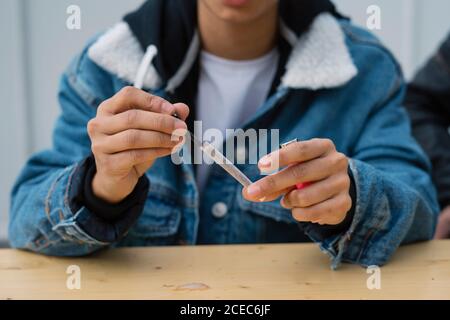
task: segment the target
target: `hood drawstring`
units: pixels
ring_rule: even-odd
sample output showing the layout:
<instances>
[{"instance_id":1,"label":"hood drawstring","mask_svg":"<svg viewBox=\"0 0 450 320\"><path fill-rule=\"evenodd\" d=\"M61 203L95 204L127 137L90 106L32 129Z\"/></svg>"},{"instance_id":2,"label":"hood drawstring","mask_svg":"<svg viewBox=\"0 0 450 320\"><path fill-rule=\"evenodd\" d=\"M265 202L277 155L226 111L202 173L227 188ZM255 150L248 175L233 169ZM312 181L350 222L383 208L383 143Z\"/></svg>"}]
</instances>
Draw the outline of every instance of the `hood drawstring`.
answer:
<instances>
[{"instance_id":1,"label":"hood drawstring","mask_svg":"<svg viewBox=\"0 0 450 320\"><path fill-rule=\"evenodd\" d=\"M146 51L138 69L134 83L134 87L138 89L143 89L145 78L152 62L158 53L158 50L155 45L149 45Z\"/></svg>"}]
</instances>

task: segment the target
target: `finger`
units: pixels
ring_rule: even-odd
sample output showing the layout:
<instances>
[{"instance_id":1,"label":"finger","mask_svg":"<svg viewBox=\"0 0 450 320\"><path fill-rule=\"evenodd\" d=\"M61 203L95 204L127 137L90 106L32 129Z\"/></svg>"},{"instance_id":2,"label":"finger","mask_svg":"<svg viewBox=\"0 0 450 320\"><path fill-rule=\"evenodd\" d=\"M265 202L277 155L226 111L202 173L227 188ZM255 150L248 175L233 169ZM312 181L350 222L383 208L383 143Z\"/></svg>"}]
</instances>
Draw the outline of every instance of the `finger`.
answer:
<instances>
[{"instance_id":1,"label":"finger","mask_svg":"<svg viewBox=\"0 0 450 320\"><path fill-rule=\"evenodd\" d=\"M172 149L161 149L161 153L157 155L157 159L163 157L168 156L177 152L181 149L183 145L185 140L181 139L180 143L176 144ZM135 167L137 172L142 175L144 173L151 167L156 159L156 158L154 158L150 160L142 163L137 164Z\"/></svg>"},{"instance_id":2,"label":"finger","mask_svg":"<svg viewBox=\"0 0 450 320\"><path fill-rule=\"evenodd\" d=\"M181 103L178 103L174 104L175 109L175 113L177 114L180 119L185 121L189 115L190 111L189 107L185 104Z\"/></svg>"},{"instance_id":3,"label":"finger","mask_svg":"<svg viewBox=\"0 0 450 320\"><path fill-rule=\"evenodd\" d=\"M148 163L153 161L158 158L168 155L171 151L171 149L163 148L156 148L152 149L142 149L130 150L110 155L102 163L104 167L110 171L119 170L117 171L125 170L143 163Z\"/></svg>"},{"instance_id":4,"label":"finger","mask_svg":"<svg viewBox=\"0 0 450 320\"><path fill-rule=\"evenodd\" d=\"M449 238L450 234L450 224L449 219L446 219L442 214L438 222L435 234L435 239L442 240L440 239L445 239Z\"/></svg>"},{"instance_id":5,"label":"finger","mask_svg":"<svg viewBox=\"0 0 450 320\"><path fill-rule=\"evenodd\" d=\"M130 129L111 136L106 136L98 139L93 143L92 147L94 154L101 152L101 153L112 154L124 151L137 149L160 148L172 148L180 142L174 140L171 135L166 134L153 131Z\"/></svg>"},{"instance_id":6,"label":"finger","mask_svg":"<svg viewBox=\"0 0 450 320\"><path fill-rule=\"evenodd\" d=\"M122 89L115 95L101 104L98 109L98 114L100 115L117 114L132 109L139 109L147 111L151 111L156 113L173 114L176 108L172 104L158 96L152 95L142 90L132 87L126 87Z\"/></svg>"},{"instance_id":7,"label":"finger","mask_svg":"<svg viewBox=\"0 0 450 320\"><path fill-rule=\"evenodd\" d=\"M259 199L258 198L258 202L270 202L278 199L282 196L288 193L294 189L296 187L291 187L272 194L266 196ZM247 193L247 188L244 188L242 191L243 198L249 201L255 201L255 200L249 197Z\"/></svg>"},{"instance_id":8,"label":"finger","mask_svg":"<svg viewBox=\"0 0 450 320\"><path fill-rule=\"evenodd\" d=\"M259 168L262 172L272 172L289 165L308 161L322 156L330 151L335 149L333 142L328 139L312 139L312 140L293 143L266 156L261 159L258 164Z\"/></svg>"},{"instance_id":9,"label":"finger","mask_svg":"<svg viewBox=\"0 0 450 320\"><path fill-rule=\"evenodd\" d=\"M344 170L348 164L348 160L344 155L337 153L324 158L319 158L306 162L288 167L275 174L267 176L251 185L248 189L247 193L253 201L261 198L280 191L300 183L319 181L324 179L337 172L340 170Z\"/></svg>"},{"instance_id":10,"label":"finger","mask_svg":"<svg viewBox=\"0 0 450 320\"><path fill-rule=\"evenodd\" d=\"M351 209L352 201L350 197L347 193L342 193L330 199L313 206L305 208L296 208L292 209L292 214L294 219L300 222L308 222L317 223L323 225L336 225L342 222L345 218L349 210Z\"/></svg>"},{"instance_id":11,"label":"finger","mask_svg":"<svg viewBox=\"0 0 450 320\"><path fill-rule=\"evenodd\" d=\"M100 132L107 135L113 135L130 129L134 129L156 131L168 134L171 134L177 130L186 130L187 126L185 122L169 115L140 110L136 109L132 109L109 117L98 117L90 121L88 125L88 131L93 132Z\"/></svg>"},{"instance_id":12,"label":"finger","mask_svg":"<svg viewBox=\"0 0 450 320\"><path fill-rule=\"evenodd\" d=\"M334 175L327 179L315 183L301 190L294 190L288 193L282 200L282 206L288 209L297 208L304 208L312 206L327 200L340 193L349 191L350 185L350 179L348 174L340 174L338 175Z\"/></svg>"}]
</instances>

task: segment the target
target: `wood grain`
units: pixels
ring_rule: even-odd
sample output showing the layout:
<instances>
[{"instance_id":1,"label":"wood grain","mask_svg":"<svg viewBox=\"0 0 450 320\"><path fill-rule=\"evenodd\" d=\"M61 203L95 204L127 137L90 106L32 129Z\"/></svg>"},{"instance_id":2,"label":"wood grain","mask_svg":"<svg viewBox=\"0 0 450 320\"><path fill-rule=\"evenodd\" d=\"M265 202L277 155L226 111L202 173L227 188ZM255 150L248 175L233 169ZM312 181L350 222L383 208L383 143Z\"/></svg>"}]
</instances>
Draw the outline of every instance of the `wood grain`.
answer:
<instances>
[{"instance_id":1,"label":"wood grain","mask_svg":"<svg viewBox=\"0 0 450 320\"><path fill-rule=\"evenodd\" d=\"M352 265L344 265L337 271L330 270L328 258L314 244L296 244L217 246L171 247L112 249L86 258L62 258L48 257L15 250L0 250L0 299L450 299L450 241L435 241L402 247L389 264L381 269L381 290L369 290L365 284L369 276L364 268ZM69 265L78 265L81 269L81 290L68 290L66 286L67 277L66 270Z\"/></svg>"}]
</instances>

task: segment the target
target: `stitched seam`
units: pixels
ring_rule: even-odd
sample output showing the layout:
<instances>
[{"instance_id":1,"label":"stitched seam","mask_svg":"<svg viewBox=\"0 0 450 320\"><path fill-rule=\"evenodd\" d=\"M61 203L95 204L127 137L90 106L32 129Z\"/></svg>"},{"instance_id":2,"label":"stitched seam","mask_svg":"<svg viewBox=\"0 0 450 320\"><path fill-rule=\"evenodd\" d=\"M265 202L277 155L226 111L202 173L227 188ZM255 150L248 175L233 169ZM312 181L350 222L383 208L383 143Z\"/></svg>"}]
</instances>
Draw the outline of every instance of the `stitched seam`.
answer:
<instances>
[{"instance_id":1,"label":"stitched seam","mask_svg":"<svg viewBox=\"0 0 450 320\"><path fill-rule=\"evenodd\" d=\"M48 220L52 226L53 227L57 224L52 220L51 215L51 209L50 200L56 188L56 186L60 181L63 177L65 173L70 169L68 168L66 169L65 169L57 176L55 180L52 184L47 194L47 196L45 200L45 210L46 216Z\"/></svg>"},{"instance_id":2,"label":"stitched seam","mask_svg":"<svg viewBox=\"0 0 450 320\"><path fill-rule=\"evenodd\" d=\"M73 178L76 173L77 173L79 169L79 165L77 164L70 175L69 176L68 181L65 192L64 197L64 204L65 206L72 215L73 217L73 213L69 203L69 191L71 187Z\"/></svg>"},{"instance_id":3,"label":"stitched seam","mask_svg":"<svg viewBox=\"0 0 450 320\"><path fill-rule=\"evenodd\" d=\"M363 38L352 31L350 26L345 25L341 25L345 32L349 38L350 39L357 44L361 45L365 45L374 48L378 49L388 55L391 59L391 61L395 66L398 73L402 74L402 70L400 66L391 51L390 51L377 40L367 39L368 38Z\"/></svg>"}]
</instances>

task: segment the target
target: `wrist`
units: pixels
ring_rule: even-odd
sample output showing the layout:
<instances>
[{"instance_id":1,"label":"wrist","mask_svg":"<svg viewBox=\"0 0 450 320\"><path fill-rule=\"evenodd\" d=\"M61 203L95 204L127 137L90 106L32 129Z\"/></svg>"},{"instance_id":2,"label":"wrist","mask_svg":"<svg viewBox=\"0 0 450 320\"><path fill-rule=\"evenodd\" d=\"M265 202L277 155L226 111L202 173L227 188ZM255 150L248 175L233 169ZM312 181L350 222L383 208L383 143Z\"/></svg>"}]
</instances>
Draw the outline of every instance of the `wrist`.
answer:
<instances>
[{"instance_id":1,"label":"wrist","mask_svg":"<svg viewBox=\"0 0 450 320\"><path fill-rule=\"evenodd\" d=\"M111 204L117 204L124 200L128 195L132 193L135 185L128 188L126 183L115 181L105 177L98 173L97 172L92 180L92 190L95 196L104 201Z\"/></svg>"}]
</instances>

